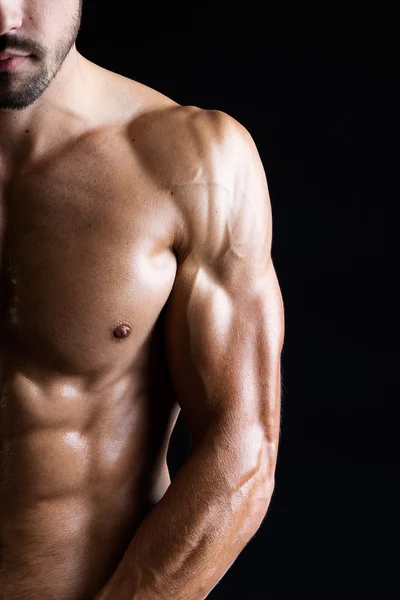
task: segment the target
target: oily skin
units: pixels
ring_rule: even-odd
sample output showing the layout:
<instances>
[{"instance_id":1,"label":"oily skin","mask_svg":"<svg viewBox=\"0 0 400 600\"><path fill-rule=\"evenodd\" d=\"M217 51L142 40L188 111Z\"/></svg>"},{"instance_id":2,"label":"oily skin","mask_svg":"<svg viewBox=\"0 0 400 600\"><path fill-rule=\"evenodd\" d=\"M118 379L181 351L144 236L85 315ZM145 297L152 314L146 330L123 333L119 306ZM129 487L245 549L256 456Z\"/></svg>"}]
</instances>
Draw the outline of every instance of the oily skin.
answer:
<instances>
[{"instance_id":1,"label":"oily skin","mask_svg":"<svg viewBox=\"0 0 400 600\"><path fill-rule=\"evenodd\" d=\"M0 600L16 597L73 599L93 598L112 576L141 523L166 493L171 483L166 461L169 439L181 408L189 428L192 451L211 430L211 420L233 443L236 432L252 431L252 440L266 437L268 444L257 443L240 461L220 454L232 491L244 486L263 447L267 455L260 482L273 482L279 433L280 353L283 341L283 304L270 256L271 223L268 193L257 153L238 124L222 113L180 106L156 91L95 65L79 54L75 46L81 10L79 0L0 0L0 48L33 54L18 71L0 75ZM251 273L267 302L263 307L254 292L250 303L244 274ZM240 365L252 364L254 379L242 399L244 372L236 361L240 356ZM246 313L250 335L245 345L237 328ZM201 532L203 517L190 506L193 521ZM210 478L219 457L204 457L210 464ZM160 523L148 534L157 541L160 530ZM236 176L241 164L257 165ZM250 200L244 203L237 190L246 190ZM263 250L252 258L245 251L251 248ZM258 222L252 212L257 202ZM264 325L252 328L252 319ZM205 591L208 582L198 581Z\"/></svg>"}]
</instances>

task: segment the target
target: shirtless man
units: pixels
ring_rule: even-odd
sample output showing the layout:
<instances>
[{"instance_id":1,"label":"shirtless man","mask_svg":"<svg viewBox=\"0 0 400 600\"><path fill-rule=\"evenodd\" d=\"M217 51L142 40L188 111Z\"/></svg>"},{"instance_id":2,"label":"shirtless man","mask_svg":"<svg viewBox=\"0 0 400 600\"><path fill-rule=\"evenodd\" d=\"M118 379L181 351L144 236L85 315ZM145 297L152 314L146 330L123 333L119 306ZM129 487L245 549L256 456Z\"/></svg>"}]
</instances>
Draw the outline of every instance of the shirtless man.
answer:
<instances>
[{"instance_id":1,"label":"shirtless man","mask_svg":"<svg viewBox=\"0 0 400 600\"><path fill-rule=\"evenodd\" d=\"M226 113L181 106L156 91L86 60L75 47L82 12L79 0L0 0L0 238L1 242L0 417L0 600L202 600L209 594L259 528L265 516L273 493L280 423L280 360L284 331L282 298L271 258L271 209L264 170L250 134ZM183 467L171 483L166 460L169 438L181 408L190 436L190 448Z\"/></svg>"}]
</instances>

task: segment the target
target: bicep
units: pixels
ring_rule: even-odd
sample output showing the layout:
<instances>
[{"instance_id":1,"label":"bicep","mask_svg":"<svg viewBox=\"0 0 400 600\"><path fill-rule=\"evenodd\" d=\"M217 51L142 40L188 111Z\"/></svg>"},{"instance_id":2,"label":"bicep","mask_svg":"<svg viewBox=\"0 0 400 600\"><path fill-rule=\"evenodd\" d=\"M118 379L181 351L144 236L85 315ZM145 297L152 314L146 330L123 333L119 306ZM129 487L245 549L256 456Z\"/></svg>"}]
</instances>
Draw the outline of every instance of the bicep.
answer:
<instances>
[{"instance_id":1,"label":"bicep","mask_svg":"<svg viewBox=\"0 0 400 600\"><path fill-rule=\"evenodd\" d=\"M168 301L166 319L166 333L167 355L172 379L183 416L188 427L192 446L196 446L210 426L222 427L228 436L261 435L275 446L279 434L280 354L283 341L283 307L279 286L271 259L257 275L245 265L243 260L231 268L229 282L223 283L209 267L200 265L189 257L178 269L173 291Z\"/></svg>"},{"instance_id":2,"label":"bicep","mask_svg":"<svg viewBox=\"0 0 400 600\"><path fill-rule=\"evenodd\" d=\"M210 151L214 167L206 178L201 168L193 181L184 181L175 190L187 222L187 234L182 258L178 263L176 278L166 309L166 348L170 371L178 400L194 447L212 426L225 433L230 443L239 438L249 440L258 437L277 447L279 428L280 396L280 357L284 333L283 303L271 256L272 230L271 207L265 173L255 145L249 134L224 115L214 115L219 124L214 130L222 131L219 144Z\"/></svg>"}]
</instances>

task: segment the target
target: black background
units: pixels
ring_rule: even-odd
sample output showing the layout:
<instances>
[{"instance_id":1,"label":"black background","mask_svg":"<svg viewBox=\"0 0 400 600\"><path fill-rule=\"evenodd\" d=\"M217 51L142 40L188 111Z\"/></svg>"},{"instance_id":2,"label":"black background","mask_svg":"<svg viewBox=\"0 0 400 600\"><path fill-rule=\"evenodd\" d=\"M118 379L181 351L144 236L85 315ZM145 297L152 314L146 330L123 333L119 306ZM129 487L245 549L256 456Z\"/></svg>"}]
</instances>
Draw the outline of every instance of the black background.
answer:
<instances>
[{"instance_id":1,"label":"black background","mask_svg":"<svg viewBox=\"0 0 400 600\"><path fill-rule=\"evenodd\" d=\"M397 282L397 172L398 48L390 27L393 16L361 13L352 19L325 5L326 13L294 13L286 6L278 18L256 2L203 4L145 5L98 1L85 3L83 23L76 47L84 56L106 68L153 87L180 103L222 110L236 118L250 131L257 145L268 177L274 220L273 257L285 302L286 332L282 361L282 429L274 495L264 524L209 596L212 600L249 598L278 600L298 598L391 600L400 597L397 577L399 526L398 418L394 409L399 398L396 374L398 367L398 330L394 317L398 305ZM179 416L168 455L172 477L181 466L187 447L186 427Z\"/></svg>"}]
</instances>

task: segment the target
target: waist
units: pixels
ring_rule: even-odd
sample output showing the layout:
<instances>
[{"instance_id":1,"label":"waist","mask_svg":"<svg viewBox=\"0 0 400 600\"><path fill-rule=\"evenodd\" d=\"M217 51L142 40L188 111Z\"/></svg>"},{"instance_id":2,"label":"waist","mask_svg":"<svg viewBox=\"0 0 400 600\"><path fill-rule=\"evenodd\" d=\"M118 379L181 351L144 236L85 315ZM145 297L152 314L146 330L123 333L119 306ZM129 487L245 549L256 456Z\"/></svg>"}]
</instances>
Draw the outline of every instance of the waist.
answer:
<instances>
[{"instance_id":1,"label":"waist","mask_svg":"<svg viewBox=\"0 0 400 600\"><path fill-rule=\"evenodd\" d=\"M81 378L37 378L24 368L17 370L9 359L3 374L0 394L0 600L28 599L32 600L91 600L109 579L121 560L138 526L152 506L163 496L170 482L166 458L168 441L173 422L174 399L171 395L161 396L163 403L161 414L156 417L149 409L160 395L155 387L148 396L145 381L134 372L104 380L85 381Z\"/></svg>"},{"instance_id":2,"label":"waist","mask_svg":"<svg viewBox=\"0 0 400 600\"><path fill-rule=\"evenodd\" d=\"M32 600L56 598L60 600L92 600L114 572L140 523L151 508L164 494L170 482L166 457L153 449L149 428L145 427L141 416L118 410L113 419L100 420L96 429L89 428L87 432L56 429L49 427L11 436L9 427L7 436L0 436L0 600L11 600L26 597Z\"/></svg>"},{"instance_id":3,"label":"waist","mask_svg":"<svg viewBox=\"0 0 400 600\"><path fill-rule=\"evenodd\" d=\"M16 498L12 506L8 505L0 517L0 592L4 589L2 600L26 597L32 600L56 598L60 600L89 600L95 596L111 576L121 559L138 526L150 507L141 506L122 488L115 490L92 490L85 496L66 496L58 499L37 501L31 505L27 496Z\"/></svg>"}]
</instances>

